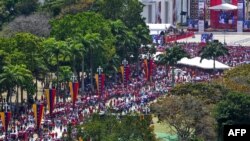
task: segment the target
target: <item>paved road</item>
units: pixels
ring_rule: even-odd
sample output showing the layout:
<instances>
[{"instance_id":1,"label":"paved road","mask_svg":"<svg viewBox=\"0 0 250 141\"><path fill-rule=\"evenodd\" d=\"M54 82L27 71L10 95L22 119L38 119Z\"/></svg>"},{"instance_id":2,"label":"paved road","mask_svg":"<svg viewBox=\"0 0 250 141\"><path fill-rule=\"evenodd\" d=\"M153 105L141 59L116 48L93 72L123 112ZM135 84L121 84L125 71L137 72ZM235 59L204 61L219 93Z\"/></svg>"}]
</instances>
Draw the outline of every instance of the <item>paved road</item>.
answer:
<instances>
[{"instance_id":1,"label":"paved road","mask_svg":"<svg viewBox=\"0 0 250 141\"><path fill-rule=\"evenodd\" d=\"M214 37L214 39L218 40L223 43L224 43L224 39L228 46L229 45L235 45L250 46L250 33L245 33L229 32L218 32L214 33L213 31ZM196 33L195 36L195 38L188 38L180 40L178 41L181 42L200 42L201 40L201 35L200 33ZM209 33L208 31L207 33Z\"/></svg>"}]
</instances>

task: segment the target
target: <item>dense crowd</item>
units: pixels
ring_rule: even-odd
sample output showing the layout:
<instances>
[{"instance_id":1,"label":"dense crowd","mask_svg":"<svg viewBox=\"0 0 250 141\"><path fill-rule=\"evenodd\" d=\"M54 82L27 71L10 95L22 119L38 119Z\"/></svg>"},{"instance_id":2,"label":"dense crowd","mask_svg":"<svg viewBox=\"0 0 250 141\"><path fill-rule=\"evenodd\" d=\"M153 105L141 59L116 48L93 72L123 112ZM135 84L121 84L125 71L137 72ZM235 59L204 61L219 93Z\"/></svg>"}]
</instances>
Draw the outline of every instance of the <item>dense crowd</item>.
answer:
<instances>
[{"instance_id":1,"label":"dense crowd","mask_svg":"<svg viewBox=\"0 0 250 141\"><path fill-rule=\"evenodd\" d=\"M172 68L165 68L165 66L155 65L151 82L145 79L145 73L142 68L136 77L131 77L127 84L111 82L113 83L106 87L105 91L102 96L96 95L95 93L87 92L78 96L78 100L74 109L70 98L64 99L59 98L59 100L56 104L52 115L50 114L47 109L42 120L41 126L38 131L35 125L34 112L30 109L26 109L24 112L14 116L16 117L10 121L8 133L8 140L31 140L29 141L38 140L56 140L60 141L63 136L67 133L67 124L78 125L82 123L93 113L102 113L118 115L122 115L130 113L142 113L146 114L150 112L150 110L147 106L149 102L155 101L158 97L164 95L171 89L172 83L172 78L175 78L174 83L183 83L201 81L208 81L212 78L222 75L222 71L217 71L216 73L206 70L184 66L179 66L174 69L174 75L170 70ZM250 48L239 46L228 46L229 51L229 55L218 58L218 60L233 67L242 63L248 63L250 60ZM198 52L203 46L202 44L192 43L187 43L182 46L188 53L191 57L198 56ZM0 122L0 140L4 140L5 136L5 133L3 129L2 122ZM46 99L42 97L38 102L46 104ZM76 129L73 127L72 137L76 136Z\"/></svg>"}]
</instances>

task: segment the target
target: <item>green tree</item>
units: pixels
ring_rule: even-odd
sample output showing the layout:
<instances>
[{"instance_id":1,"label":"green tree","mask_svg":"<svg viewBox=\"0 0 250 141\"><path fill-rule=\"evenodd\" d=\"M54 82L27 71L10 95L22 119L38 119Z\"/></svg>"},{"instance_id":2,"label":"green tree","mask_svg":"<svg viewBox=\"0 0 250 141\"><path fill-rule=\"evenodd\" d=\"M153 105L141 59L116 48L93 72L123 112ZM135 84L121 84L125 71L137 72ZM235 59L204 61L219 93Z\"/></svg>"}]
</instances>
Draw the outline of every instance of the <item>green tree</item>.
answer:
<instances>
[{"instance_id":1,"label":"green tree","mask_svg":"<svg viewBox=\"0 0 250 141\"><path fill-rule=\"evenodd\" d=\"M238 66L226 71L224 74L224 77L222 79L222 85L223 85L228 88L235 91L239 91L238 92L250 94L250 64L244 64L246 65L242 65ZM220 80L219 82L221 82Z\"/></svg>"},{"instance_id":2,"label":"green tree","mask_svg":"<svg viewBox=\"0 0 250 141\"><path fill-rule=\"evenodd\" d=\"M36 11L37 7L38 9L39 4L38 0L18 0L18 1L15 6L16 12L21 15L28 15L35 11Z\"/></svg>"},{"instance_id":3,"label":"green tree","mask_svg":"<svg viewBox=\"0 0 250 141\"><path fill-rule=\"evenodd\" d=\"M166 69L168 65L172 67L172 86L174 86L175 79L174 68L178 61L185 57L188 57L188 55L180 46L176 45L170 48L166 48L165 52L162 54L160 54L156 57L158 57L158 61L162 64L165 64L166 65ZM166 72L167 74L168 70L166 70Z\"/></svg>"},{"instance_id":4,"label":"green tree","mask_svg":"<svg viewBox=\"0 0 250 141\"><path fill-rule=\"evenodd\" d=\"M191 139L194 136L198 136L199 134L198 130L199 131L208 131L210 130L205 130L203 129L207 126L201 126L199 125L203 122L210 123L214 122L212 118L209 118L209 111L207 106L205 106L202 100L188 94L187 95L166 97L160 99L155 103L151 105L151 108L154 114L158 115L158 117L160 121L168 123L176 134L178 135L178 140L182 141L186 141ZM204 137L202 138L210 138L207 140L214 140L214 136L209 135L211 136L207 137L202 136ZM207 124L210 129L211 131L211 124ZM205 127L203 128L196 128L198 127ZM206 119L207 121L204 120Z\"/></svg>"},{"instance_id":5,"label":"green tree","mask_svg":"<svg viewBox=\"0 0 250 141\"><path fill-rule=\"evenodd\" d=\"M99 62L102 60L97 60L99 57L102 51L103 51L101 47L103 44L102 40L100 38L100 34L96 33L91 33L93 34L87 34L84 36L84 40L86 44L86 49L88 50L89 56L90 72L91 86L92 90L94 89L93 84L93 70L94 64L92 64L98 61ZM97 68L97 65L95 65L96 67L94 68ZM105 62L101 63L102 64ZM94 56L96 57L93 57Z\"/></svg>"},{"instance_id":6,"label":"green tree","mask_svg":"<svg viewBox=\"0 0 250 141\"><path fill-rule=\"evenodd\" d=\"M79 127L79 136L84 138L85 139L91 138L92 140L99 141L112 141L116 140L123 141L156 141L155 137L153 133L153 129L150 125L152 120L151 116L146 116L142 119L140 116L136 115L129 115L123 116L117 119L117 117L116 116L108 115L104 115L102 116L98 115L94 115L89 119L88 119L87 123Z\"/></svg>"},{"instance_id":7,"label":"green tree","mask_svg":"<svg viewBox=\"0 0 250 141\"><path fill-rule=\"evenodd\" d=\"M73 73L71 70L72 69L68 66L60 66L59 69L59 82L63 84L64 88L63 86L63 99L65 103L65 100L68 90L69 83L71 79L71 77Z\"/></svg>"},{"instance_id":8,"label":"green tree","mask_svg":"<svg viewBox=\"0 0 250 141\"><path fill-rule=\"evenodd\" d=\"M221 140L223 135L222 130L223 132L223 126L225 125L244 124L250 124L250 96L245 94L232 92L233 93L228 94L227 97L218 103L216 108L215 111L215 117L217 121L218 125L218 128L219 140Z\"/></svg>"},{"instance_id":9,"label":"green tree","mask_svg":"<svg viewBox=\"0 0 250 141\"><path fill-rule=\"evenodd\" d=\"M20 87L26 86L30 87L30 84L33 84L32 79L33 78L31 72L27 69L25 65L8 65L3 67L3 71L0 75L0 86L1 84L3 88L4 87L7 92L7 101L10 102L11 102L11 95L13 94L13 90L15 86L22 86Z\"/></svg>"},{"instance_id":10,"label":"green tree","mask_svg":"<svg viewBox=\"0 0 250 141\"><path fill-rule=\"evenodd\" d=\"M141 15L141 13L143 9L143 5L140 1L136 0L101 0L96 3L97 8L97 12L101 13L104 17L108 19L115 20L121 19L125 24L128 28L132 28L138 26L136 25L144 24L145 26L144 20ZM131 16L132 15L134 16Z\"/></svg>"},{"instance_id":11,"label":"green tree","mask_svg":"<svg viewBox=\"0 0 250 141\"><path fill-rule=\"evenodd\" d=\"M59 58L61 55L64 59L65 53L66 55L69 51L69 49L67 47L66 42L62 41L58 41L54 39L56 38L49 38L45 40L44 40L42 44L43 44L44 48L44 55L50 60L48 61L53 63L53 60L55 60L56 68L57 83L56 86L57 90L59 90L59 64L60 66L59 62Z\"/></svg>"},{"instance_id":12,"label":"green tree","mask_svg":"<svg viewBox=\"0 0 250 141\"><path fill-rule=\"evenodd\" d=\"M42 57L41 58L42 54L41 53L43 50L41 46L42 40L38 37L32 34L28 33L17 33L14 37L17 47L16 49L24 54L25 54L24 62L23 62L32 73L36 80L36 89L37 91L37 87L39 76L47 70L45 63ZM40 79L41 81L41 76ZM37 95L37 92L36 93Z\"/></svg>"},{"instance_id":13,"label":"green tree","mask_svg":"<svg viewBox=\"0 0 250 141\"><path fill-rule=\"evenodd\" d=\"M171 90L170 92L172 96L173 95L180 96L189 94L198 98L202 99L205 104L215 104L217 103L224 98L228 94L229 90L222 86L217 84L198 83L185 83L187 84L182 84L178 85L172 89Z\"/></svg>"},{"instance_id":14,"label":"green tree","mask_svg":"<svg viewBox=\"0 0 250 141\"><path fill-rule=\"evenodd\" d=\"M71 38L75 40L80 41L84 46L85 51L86 49L86 54L90 54L91 48L97 45L100 47L97 49L99 50L91 50L93 51L93 55L98 55L93 59L95 59L93 68L97 67L98 65L103 64L110 60L113 56L115 53L115 49L114 45L115 41L115 38L112 33L111 30L110 22L109 21L104 19L100 14L98 14L91 12L86 12L82 13L79 13L75 15L68 15L60 19L55 19L57 20L52 21L52 29L51 33L56 39L61 40L66 40L67 38ZM89 56L86 56L87 61L91 62ZM97 41L96 39L100 40L98 42L94 42L94 40ZM89 38L93 36L94 37L93 39ZM92 41L91 45L92 46L88 45ZM101 46L98 45L100 45L101 42Z\"/></svg>"},{"instance_id":15,"label":"green tree","mask_svg":"<svg viewBox=\"0 0 250 141\"><path fill-rule=\"evenodd\" d=\"M215 62L216 58L217 58L221 56L228 55L228 50L222 43L218 42L209 42L208 44L199 51L199 53L201 57L201 63L202 61L202 60L206 58L207 59L213 59L214 62L213 66L215 71Z\"/></svg>"}]
</instances>

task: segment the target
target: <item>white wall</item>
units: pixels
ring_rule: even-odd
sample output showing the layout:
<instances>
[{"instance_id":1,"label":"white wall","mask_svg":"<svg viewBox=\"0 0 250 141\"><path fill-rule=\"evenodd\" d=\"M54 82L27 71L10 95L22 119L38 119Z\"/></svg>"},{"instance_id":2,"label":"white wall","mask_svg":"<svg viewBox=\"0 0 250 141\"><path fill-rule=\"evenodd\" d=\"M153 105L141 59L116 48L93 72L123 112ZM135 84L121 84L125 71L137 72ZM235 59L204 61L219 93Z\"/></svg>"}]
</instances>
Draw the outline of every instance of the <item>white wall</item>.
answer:
<instances>
[{"instance_id":1,"label":"white wall","mask_svg":"<svg viewBox=\"0 0 250 141\"><path fill-rule=\"evenodd\" d=\"M148 23L149 23L148 16L148 5L152 5L152 22L150 23L157 23L158 6L160 1L161 1L161 14L162 23L169 23L173 24L173 0L140 0L145 6L141 15L146 18L145 22ZM181 0L176 0L176 5L177 23L179 23L181 22L181 18L180 14L181 10ZM189 10L187 10L187 4L191 5L189 4L191 3L187 3L187 0L183 0L183 11L189 12ZM183 23L186 22L186 16L183 16ZM165 2L168 2L168 7L166 7ZM169 19L166 19L166 15L167 13L167 18Z\"/></svg>"}]
</instances>

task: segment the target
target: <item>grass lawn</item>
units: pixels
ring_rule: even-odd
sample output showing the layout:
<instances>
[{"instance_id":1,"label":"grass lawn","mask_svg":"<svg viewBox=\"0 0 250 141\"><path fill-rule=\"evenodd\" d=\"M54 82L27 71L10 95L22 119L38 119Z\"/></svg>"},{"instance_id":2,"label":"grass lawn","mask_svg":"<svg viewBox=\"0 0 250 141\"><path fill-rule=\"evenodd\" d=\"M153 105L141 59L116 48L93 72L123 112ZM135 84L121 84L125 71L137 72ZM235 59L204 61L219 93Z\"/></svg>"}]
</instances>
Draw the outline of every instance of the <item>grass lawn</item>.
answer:
<instances>
[{"instance_id":1,"label":"grass lawn","mask_svg":"<svg viewBox=\"0 0 250 141\"><path fill-rule=\"evenodd\" d=\"M158 118L157 117L153 117L154 127L154 131L156 135L156 137L162 141L177 141L177 135L175 133L170 127L167 123L159 122L161 123L156 122L158 121Z\"/></svg>"}]
</instances>

